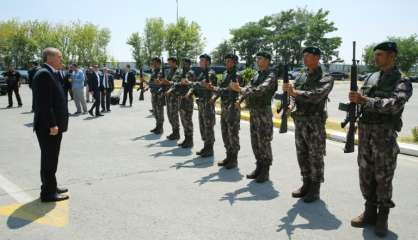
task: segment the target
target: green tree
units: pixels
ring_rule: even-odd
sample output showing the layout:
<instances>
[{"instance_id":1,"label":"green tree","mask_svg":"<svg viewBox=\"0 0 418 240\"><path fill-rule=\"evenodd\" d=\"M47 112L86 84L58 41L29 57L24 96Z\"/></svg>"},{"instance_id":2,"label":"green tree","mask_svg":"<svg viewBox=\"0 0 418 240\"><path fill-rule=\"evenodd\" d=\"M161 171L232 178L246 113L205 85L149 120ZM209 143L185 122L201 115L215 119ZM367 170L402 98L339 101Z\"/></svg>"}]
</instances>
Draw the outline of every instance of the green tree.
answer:
<instances>
[{"instance_id":1,"label":"green tree","mask_svg":"<svg viewBox=\"0 0 418 240\"><path fill-rule=\"evenodd\" d=\"M165 48L170 56L175 56L179 59L186 57L194 59L203 51L204 45L204 40L202 37L200 26L195 22L188 22L183 16L175 23L167 24L166 28L165 43Z\"/></svg>"},{"instance_id":2,"label":"green tree","mask_svg":"<svg viewBox=\"0 0 418 240\"><path fill-rule=\"evenodd\" d=\"M227 54L235 52L234 51L233 45L230 43L231 42L226 40L222 42L212 51L211 55L213 60L211 61L216 64L223 64L224 62L224 58Z\"/></svg>"},{"instance_id":3,"label":"green tree","mask_svg":"<svg viewBox=\"0 0 418 240\"><path fill-rule=\"evenodd\" d=\"M146 20L145 28L144 33L144 40L145 58L146 62L149 62L151 58L157 56L157 57L161 56L164 49L165 30L163 18L151 18Z\"/></svg>"},{"instance_id":4,"label":"green tree","mask_svg":"<svg viewBox=\"0 0 418 240\"><path fill-rule=\"evenodd\" d=\"M397 43L398 53L397 64L401 71L409 75L411 69L414 65L418 63L418 41L417 36L418 35L414 34L408 37L396 37L392 36L387 38L387 41L392 41ZM377 70L375 66L374 57L374 53L373 48L378 44L374 43L375 44L367 45L364 49L363 59L369 70L373 71Z\"/></svg>"},{"instance_id":5,"label":"green tree","mask_svg":"<svg viewBox=\"0 0 418 240\"><path fill-rule=\"evenodd\" d=\"M134 32L129 38L127 42L127 44L131 46L132 55L136 63L137 68L141 68L143 66L145 58L144 51L143 39L142 38L138 32Z\"/></svg>"}]
</instances>

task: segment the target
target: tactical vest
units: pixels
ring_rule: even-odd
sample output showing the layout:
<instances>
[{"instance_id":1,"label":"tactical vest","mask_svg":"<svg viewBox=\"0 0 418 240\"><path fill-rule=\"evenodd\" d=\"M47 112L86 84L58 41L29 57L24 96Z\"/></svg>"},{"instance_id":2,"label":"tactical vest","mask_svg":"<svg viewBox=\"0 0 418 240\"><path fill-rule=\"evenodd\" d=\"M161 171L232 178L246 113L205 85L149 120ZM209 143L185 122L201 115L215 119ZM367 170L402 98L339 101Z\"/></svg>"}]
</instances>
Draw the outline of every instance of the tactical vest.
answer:
<instances>
[{"instance_id":1,"label":"tactical vest","mask_svg":"<svg viewBox=\"0 0 418 240\"><path fill-rule=\"evenodd\" d=\"M248 106L251 108L271 108L271 101L277 86L277 82L275 87L269 91L260 96L258 96L250 95L248 99ZM253 78L251 81L251 85L250 86L251 88L255 88L257 87L261 84L270 76L270 72L269 71L261 72L259 71Z\"/></svg>"},{"instance_id":2,"label":"tactical vest","mask_svg":"<svg viewBox=\"0 0 418 240\"><path fill-rule=\"evenodd\" d=\"M328 99L326 98L318 103L309 102L296 98L295 102L296 104L296 110L298 115L308 116L315 115L322 115L326 114L325 106L326 108L326 103ZM316 70L320 71L317 76L312 78L308 79L308 75L305 71L295 82L295 87L297 90L308 91L321 87L325 83L321 82L322 76L322 70Z\"/></svg>"},{"instance_id":3,"label":"tactical vest","mask_svg":"<svg viewBox=\"0 0 418 240\"><path fill-rule=\"evenodd\" d=\"M236 82L237 80L238 75L237 74L236 69L233 69L231 73L229 73L226 71L223 73L222 80L220 84L220 87L223 88L228 88L231 82ZM239 96L239 93L234 91L226 90L221 93L221 101L225 103L232 103L236 102Z\"/></svg>"},{"instance_id":4,"label":"tactical vest","mask_svg":"<svg viewBox=\"0 0 418 240\"><path fill-rule=\"evenodd\" d=\"M371 98L388 98L392 96L396 86L401 78L400 72L396 70L396 72L392 73L391 77L386 77L382 76L380 72L376 72L369 76L369 78L365 82L362 88L363 94ZM398 113L394 114L380 113L369 111L362 109L362 113L360 118L360 122L368 124L382 124L395 130L400 131L402 127L402 122L401 118L403 109Z\"/></svg>"}]
</instances>

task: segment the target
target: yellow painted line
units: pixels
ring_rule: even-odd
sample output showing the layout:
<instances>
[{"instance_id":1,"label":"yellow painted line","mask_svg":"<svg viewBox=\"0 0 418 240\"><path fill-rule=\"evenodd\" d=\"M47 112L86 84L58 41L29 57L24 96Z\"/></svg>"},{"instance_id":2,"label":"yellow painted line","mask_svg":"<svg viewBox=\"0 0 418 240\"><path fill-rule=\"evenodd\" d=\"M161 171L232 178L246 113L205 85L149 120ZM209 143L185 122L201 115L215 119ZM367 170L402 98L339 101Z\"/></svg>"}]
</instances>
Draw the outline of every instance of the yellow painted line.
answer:
<instances>
[{"instance_id":1,"label":"yellow painted line","mask_svg":"<svg viewBox=\"0 0 418 240\"><path fill-rule=\"evenodd\" d=\"M60 228L65 226L68 224L69 214L69 201L64 201L53 203L43 203L38 199L37 199L25 204L16 203L18 204L12 204L0 207L0 215L8 217L26 221L30 223L35 223Z\"/></svg>"}]
</instances>

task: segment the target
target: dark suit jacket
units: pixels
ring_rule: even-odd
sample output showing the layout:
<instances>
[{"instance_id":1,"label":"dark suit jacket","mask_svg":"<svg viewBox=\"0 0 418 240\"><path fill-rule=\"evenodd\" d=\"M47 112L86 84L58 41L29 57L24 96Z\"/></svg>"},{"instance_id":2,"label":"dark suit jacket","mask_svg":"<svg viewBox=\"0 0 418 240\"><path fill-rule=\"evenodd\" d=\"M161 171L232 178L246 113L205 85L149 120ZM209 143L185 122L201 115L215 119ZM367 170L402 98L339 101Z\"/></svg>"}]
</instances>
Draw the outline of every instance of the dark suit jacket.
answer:
<instances>
[{"instance_id":1,"label":"dark suit jacket","mask_svg":"<svg viewBox=\"0 0 418 240\"><path fill-rule=\"evenodd\" d=\"M95 72L93 72L90 76L88 83L89 85L89 91L95 92L99 92L100 90L100 88L99 83L101 86L100 81L100 74L98 79L97 76Z\"/></svg>"},{"instance_id":2,"label":"dark suit jacket","mask_svg":"<svg viewBox=\"0 0 418 240\"><path fill-rule=\"evenodd\" d=\"M126 73L123 74L122 79L123 83L123 87L129 88L133 88L136 83L135 71L132 70L128 72L128 76L126 84L125 81L125 75Z\"/></svg>"},{"instance_id":3,"label":"dark suit jacket","mask_svg":"<svg viewBox=\"0 0 418 240\"><path fill-rule=\"evenodd\" d=\"M44 64L41 69L38 70L34 77L32 86L34 101L34 130L41 131L45 130L48 131L50 127L58 126L60 132L65 132L68 128L68 118L69 116L66 98L61 84L58 79L58 77L49 66Z\"/></svg>"},{"instance_id":4,"label":"dark suit jacket","mask_svg":"<svg viewBox=\"0 0 418 240\"><path fill-rule=\"evenodd\" d=\"M12 72L8 71L6 72L4 72L3 75L4 76L7 78L6 81L7 84L9 89L14 89L20 82L20 73L16 71Z\"/></svg>"},{"instance_id":5,"label":"dark suit jacket","mask_svg":"<svg viewBox=\"0 0 418 240\"><path fill-rule=\"evenodd\" d=\"M113 75L109 74L107 75L108 79L108 82L110 91L113 91L114 89L114 80ZM102 90L104 90L103 82L104 80L104 74L100 76L101 85L100 88Z\"/></svg>"}]
</instances>

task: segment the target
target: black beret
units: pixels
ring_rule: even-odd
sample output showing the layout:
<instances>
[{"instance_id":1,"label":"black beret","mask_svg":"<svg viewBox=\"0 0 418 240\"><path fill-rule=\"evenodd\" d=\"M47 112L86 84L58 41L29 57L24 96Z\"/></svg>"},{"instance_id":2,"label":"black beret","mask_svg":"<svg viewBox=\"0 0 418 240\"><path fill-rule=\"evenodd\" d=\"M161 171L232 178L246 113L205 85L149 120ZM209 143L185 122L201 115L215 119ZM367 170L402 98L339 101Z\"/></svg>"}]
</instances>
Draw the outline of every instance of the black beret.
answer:
<instances>
[{"instance_id":1,"label":"black beret","mask_svg":"<svg viewBox=\"0 0 418 240\"><path fill-rule=\"evenodd\" d=\"M202 56L201 54L199 58L202 59L203 58L210 62L211 62L211 57L207 54L202 54Z\"/></svg>"},{"instance_id":2,"label":"black beret","mask_svg":"<svg viewBox=\"0 0 418 240\"><path fill-rule=\"evenodd\" d=\"M259 52L255 55L258 57L263 57L269 60L271 60L271 54L267 52L262 51L260 52Z\"/></svg>"},{"instance_id":3,"label":"black beret","mask_svg":"<svg viewBox=\"0 0 418 240\"><path fill-rule=\"evenodd\" d=\"M379 44L374 47L374 51L379 50L388 51L397 53L398 52L397 48L397 44L394 42L383 42Z\"/></svg>"},{"instance_id":4,"label":"black beret","mask_svg":"<svg viewBox=\"0 0 418 240\"><path fill-rule=\"evenodd\" d=\"M153 57L151 61L155 61L161 63L161 59L158 57L154 57L154 59Z\"/></svg>"},{"instance_id":5,"label":"black beret","mask_svg":"<svg viewBox=\"0 0 418 240\"><path fill-rule=\"evenodd\" d=\"M177 58L173 56L171 57L170 58L169 56L168 61L173 61L177 63Z\"/></svg>"},{"instance_id":6,"label":"black beret","mask_svg":"<svg viewBox=\"0 0 418 240\"><path fill-rule=\"evenodd\" d=\"M191 59L189 58L183 58L183 62L187 63L191 63Z\"/></svg>"},{"instance_id":7,"label":"black beret","mask_svg":"<svg viewBox=\"0 0 418 240\"><path fill-rule=\"evenodd\" d=\"M309 46L311 47L306 47L305 50L304 48L302 53L308 53L316 55L320 55L319 56L321 55L321 50L317 47Z\"/></svg>"},{"instance_id":8,"label":"black beret","mask_svg":"<svg viewBox=\"0 0 418 240\"><path fill-rule=\"evenodd\" d=\"M239 61L237 60L239 60L237 55L230 53L231 54L227 54L224 56L224 60L227 59L231 59L237 62Z\"/></svg>"}]
</instances>

